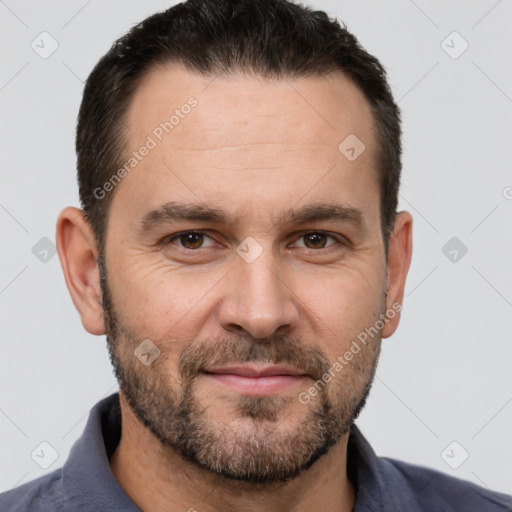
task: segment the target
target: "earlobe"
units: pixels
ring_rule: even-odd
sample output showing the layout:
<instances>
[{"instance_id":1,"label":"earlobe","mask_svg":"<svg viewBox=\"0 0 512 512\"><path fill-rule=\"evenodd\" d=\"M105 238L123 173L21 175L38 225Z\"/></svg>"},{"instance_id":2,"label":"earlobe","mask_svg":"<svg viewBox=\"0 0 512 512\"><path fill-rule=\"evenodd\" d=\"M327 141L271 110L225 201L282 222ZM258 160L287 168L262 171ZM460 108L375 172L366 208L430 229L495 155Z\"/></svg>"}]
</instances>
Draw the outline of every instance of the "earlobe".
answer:
<instances>
[{"instance_id":1,"label":"earlobe","mask_svg":"<svg viewBox=\"0 0 512 512\"><path fill-rule=\"evenodd\" d=\"M393 232L390 237L389 242L387 269L387 285L386 310L391 313L388 316L389 320L385 325L382 332L382 338L386 338L392 335L396 330L399 323L401 307L403 300L406 279L410 266L412 255L412 228L413 220L411 214L406 211L402 211L397 214Z\"/></svg>"},{"instance_id":2,"label":"earlobe","mask_svg":"<svg viewBox=\"0 0 512 512\"><path fill-rule=\"evenodd\" d=\"M98 254L94 235L81 209L67 206L60 214L57 221L56 234L56 244L66 284L74 304L80 315L84 328L93 335L101 335L105 333L99 271L97 264Z\"/></svg>"}]
</instances>

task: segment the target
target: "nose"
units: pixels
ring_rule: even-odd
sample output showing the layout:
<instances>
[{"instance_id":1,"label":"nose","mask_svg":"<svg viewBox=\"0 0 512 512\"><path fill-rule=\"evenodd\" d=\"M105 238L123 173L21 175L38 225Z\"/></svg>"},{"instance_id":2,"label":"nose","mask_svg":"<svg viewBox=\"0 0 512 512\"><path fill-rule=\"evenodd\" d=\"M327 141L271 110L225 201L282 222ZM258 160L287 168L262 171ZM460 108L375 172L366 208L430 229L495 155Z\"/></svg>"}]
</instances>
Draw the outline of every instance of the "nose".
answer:
<instances>
[{"instance_id":1,"label":"nose","mask_svg":"<svg viewBox=\"0 0 512 512\"><path fill-rule=\"evenodd\" d=\"M240 258L234 263L234 267L229 274L226 289L219 310L219 321L225 330L241 334L245 331L255 338L262 339L270 336L280 329L289 330L297 327L299 319L299 312L297 306L298 298L292 284L287 281L285 272L279 273L271 255L271 249L262 253L255 261L249 263Z\"/></svg>"}]
</instances>

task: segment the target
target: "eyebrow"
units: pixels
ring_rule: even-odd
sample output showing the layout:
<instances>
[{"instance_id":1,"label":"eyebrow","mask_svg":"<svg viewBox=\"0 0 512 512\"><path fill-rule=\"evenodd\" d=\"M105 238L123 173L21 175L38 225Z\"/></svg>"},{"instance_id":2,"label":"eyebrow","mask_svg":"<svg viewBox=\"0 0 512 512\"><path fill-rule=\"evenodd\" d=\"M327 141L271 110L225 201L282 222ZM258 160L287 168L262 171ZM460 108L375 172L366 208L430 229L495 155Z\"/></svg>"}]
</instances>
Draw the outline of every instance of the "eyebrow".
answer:
<instances>
[{"instance_id":1,"label":"eyebrow","mask_svg":"<svg viewBox=\"0 0 512 512\"><path fill-rule=\"evenodd\" d=\"M228 215L221 209L193 203L168 202L146 213L137 223L137 230L141 233L147 232L169 223L179 221L195 221L220 224L235 224L241 220L239 216L229 219ZM323 221L338 221L351 223L362 230L364 224L364 215L363 211L352 206L335 203L327 203L323 202L310 204L300 208L287 210L275 224L279 227Z\"/></svg>"},{"instance_id":2,"label":"eyebrow","mask_svg":"<svg viewBox=\"0 0 512 512\"><path fill-rule=\"evenodd\" d=\"M137 228L141 232L149 231L161 225L176 221L197 221L224 224L227 224L227 216L222 210L198 204L191 204L172 202L168 202L156 209L147 212L137 224Z\"/></svg>"},{"instance_id":3,"label":"eyebrow","mask_svg":"<svg viewBox=\"0 0 512 512\"><path fill-rule=\"evenodd\" d=\"M292 209L286 212L278 222L278 226L301 224L323 221L338 221L351 223L362 229L364 222L364 215L363 211L355 207L336 203L323 203L313 203L296 210Z\"/></svg>"}]
</instances>

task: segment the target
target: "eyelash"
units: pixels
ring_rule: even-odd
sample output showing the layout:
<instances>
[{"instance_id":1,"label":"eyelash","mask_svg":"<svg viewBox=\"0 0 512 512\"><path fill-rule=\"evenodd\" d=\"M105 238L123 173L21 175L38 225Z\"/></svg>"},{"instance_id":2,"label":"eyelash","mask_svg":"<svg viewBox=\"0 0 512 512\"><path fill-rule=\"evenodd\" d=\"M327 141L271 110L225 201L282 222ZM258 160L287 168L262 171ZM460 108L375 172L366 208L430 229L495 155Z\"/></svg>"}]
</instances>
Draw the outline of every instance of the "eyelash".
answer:
<instances>
[{"instance_id":1,"label":"eyelash","mask_svg":"<svg viewBox=\"0 0 512 512\"><path fill-rule=\"evenodd\" d=\"M328 249L333 246L338 245L349 247L351 243L344 237L340 236L338 237L321 230L304 232L299 236L297 240L302 238L307 235L316 234L326 235L327 237L335 240L338 244L333 244L326 247L322 247L317 249L313 248L303 247L305 249L312 251L318 251ZM189 234L197 234L205 236L213 240L206 232L199 230L189 230L169 235L163 239L162 243L164 246L173 245L174 240L178 239L184 235ZM195 249L191 249L178 245L179 248L186 251L196 252L206 247L202 247Z\"/></svg>"}]
</instances>

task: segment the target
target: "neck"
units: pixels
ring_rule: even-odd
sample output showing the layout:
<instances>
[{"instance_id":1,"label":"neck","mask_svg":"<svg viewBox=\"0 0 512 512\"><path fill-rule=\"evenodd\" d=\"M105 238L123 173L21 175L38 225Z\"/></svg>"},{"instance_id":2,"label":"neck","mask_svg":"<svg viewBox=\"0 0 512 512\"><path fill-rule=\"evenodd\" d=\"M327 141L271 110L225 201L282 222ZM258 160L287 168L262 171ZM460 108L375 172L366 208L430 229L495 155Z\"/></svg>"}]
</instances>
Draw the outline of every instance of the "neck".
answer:
<instances>
[{"instance_id":1,"label":"neck","mask_svg":"<svg viewBox=\"0 0 512 512\"><path fill-rule=\"evenodd\" d=\"M289 482L273 484L259 484L236 481L210 472L186 460L170 448L163 445L136 417L120 392L120 400L122 416L122 434L120 442L110 461L112 472L124 491L140 509L155 512L174 510L213 512L229 510L268 512L295 512L307 510L321 510L325 512L352 512L355 500L354 489L346 473L348 433L322 457L307 470Z\"/></svg>"}]
</instances>

